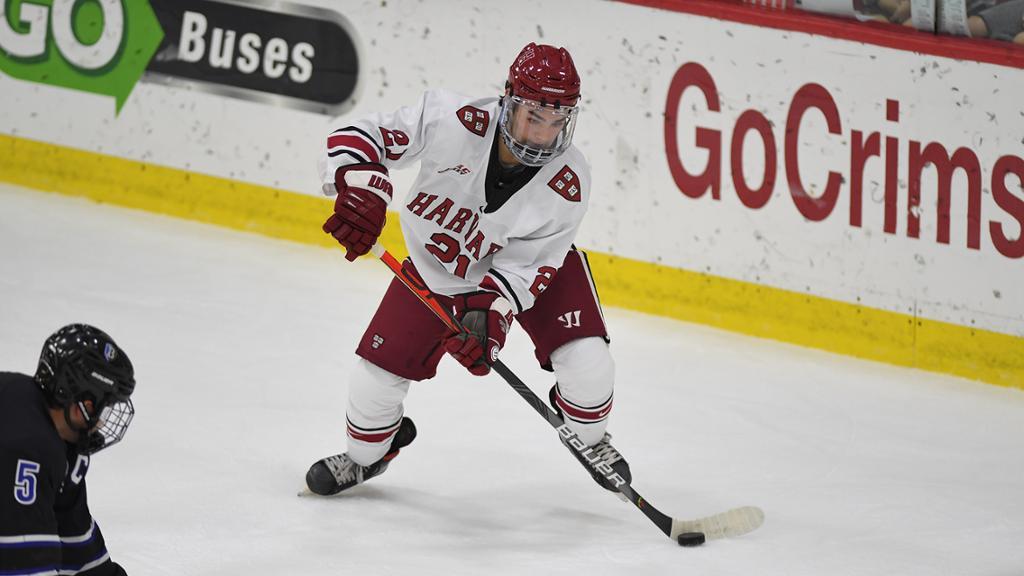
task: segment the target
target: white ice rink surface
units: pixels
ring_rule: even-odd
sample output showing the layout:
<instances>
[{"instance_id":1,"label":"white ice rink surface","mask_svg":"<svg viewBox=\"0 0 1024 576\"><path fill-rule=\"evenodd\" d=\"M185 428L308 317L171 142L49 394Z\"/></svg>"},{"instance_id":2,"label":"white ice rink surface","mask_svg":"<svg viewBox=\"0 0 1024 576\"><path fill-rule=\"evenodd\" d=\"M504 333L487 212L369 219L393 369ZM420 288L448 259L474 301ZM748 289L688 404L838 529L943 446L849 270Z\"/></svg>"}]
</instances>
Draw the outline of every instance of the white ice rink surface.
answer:
<instances>
[{"instance_id":1,"label":"white ice rink surface","mask_svg":"<svg viewBox=\"0 0 1024 576\"><path fill-rule=\"evenodd\" d=\"M499 377L473 378L447 358L435 380L413 385L406 407L420 434L383 475L339 498L297 498L305 471L315 459L343 450L347 372L355 360L353 349L389 280L389 272L372 259L347 264L340 251L307 246L5 185L0 188L0 369L32 373L42 341L59 326L74 321L93 323L110 333L127 350L137 369L136 419L123 443L95 457L88 477L91 505L113 556L133 575L600 575L915 575L1010 576L1024 574L1024 393L945 376L886 366L615 309L607 311L617 366L616 406L610 430L632 468L636 488L667 514L692 518L747 504L762 506L768 519L757 533L692 549L677 547L632 507L597 487L557 440L554 432ZM553 379L536 367L528 339L517 331L502 356L506 363L543 396Z\"/></svg>"}]
</instances>

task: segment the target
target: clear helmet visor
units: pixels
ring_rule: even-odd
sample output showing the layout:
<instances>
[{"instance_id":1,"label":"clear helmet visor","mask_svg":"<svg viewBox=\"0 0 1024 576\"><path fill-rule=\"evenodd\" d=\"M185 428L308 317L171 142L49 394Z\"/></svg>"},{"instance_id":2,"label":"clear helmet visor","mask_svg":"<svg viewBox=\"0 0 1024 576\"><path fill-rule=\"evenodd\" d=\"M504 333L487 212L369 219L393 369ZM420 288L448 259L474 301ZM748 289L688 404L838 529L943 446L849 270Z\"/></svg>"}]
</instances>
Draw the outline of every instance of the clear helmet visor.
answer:
<instances>
[{"instance_id":1,"label":"clear helmet visor","mask_svg":"<svg viewBox=\"0 0 1024 576\"><path fill-rule=\"evenodd\" d=\"M541 166L568 149L571 144L579 108L566 106L559 107L547 106L535 101L513 96L506 96L503 101L499 122L503 141L513 155L523 164L534 167Z\"/></svg>"}]
</instances>

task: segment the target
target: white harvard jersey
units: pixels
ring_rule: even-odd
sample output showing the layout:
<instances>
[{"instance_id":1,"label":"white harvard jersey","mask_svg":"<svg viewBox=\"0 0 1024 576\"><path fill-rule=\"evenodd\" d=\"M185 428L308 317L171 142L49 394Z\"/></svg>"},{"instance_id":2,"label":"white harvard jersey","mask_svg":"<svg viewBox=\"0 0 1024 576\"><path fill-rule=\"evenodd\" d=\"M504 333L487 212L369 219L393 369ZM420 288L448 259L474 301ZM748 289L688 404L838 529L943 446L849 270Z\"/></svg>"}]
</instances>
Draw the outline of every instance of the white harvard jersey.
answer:
<instances>
[{"instance_id":1,"label":"white harvard jersey","mask_svg":"<svg viewBox=\"0 0 1024 576\"><path fill-rule=\"evenodd\" d=\"M420 171L399 212L407 249L419 273L432 291L446 295L476 291L482 287L501 292L520 313L530 307L561 266L589 204L590 166L575 145L545 165L498 210L486 214L485 180L492 144L498 127L499 98L470 99L447 91L428 91L414 107L404 107L391 114L373 114L336 131L328 137L327 155L321 173L326 190L333 190L335 171L342 166L363 162L378 162L389 168L399 168L420 160Z\"/></svg>"}]
</instances>

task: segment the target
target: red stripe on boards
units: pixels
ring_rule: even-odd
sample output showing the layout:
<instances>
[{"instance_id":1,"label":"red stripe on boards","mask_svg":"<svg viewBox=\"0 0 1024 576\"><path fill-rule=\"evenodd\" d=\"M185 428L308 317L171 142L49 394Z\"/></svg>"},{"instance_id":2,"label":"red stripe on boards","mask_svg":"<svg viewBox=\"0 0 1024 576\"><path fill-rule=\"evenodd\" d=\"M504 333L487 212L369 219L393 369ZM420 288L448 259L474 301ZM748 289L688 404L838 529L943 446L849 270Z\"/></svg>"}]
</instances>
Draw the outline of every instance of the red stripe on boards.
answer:
<instances>
[{"instance_id":1,"label":"red stripe on boards","mask_svg":"<svg viewBox=\"0 0 1024 576\"><path fill-rule=\"evenodd\" d=\"M768 28L801 32L959 60L966 60L1024 69L1024 49L1009 42L939 35L881 22L860 22L856 20L796 10L774 9L744 3L737 0L616 0L621 3L702 16Z\"/></svg>"}]
</instances>

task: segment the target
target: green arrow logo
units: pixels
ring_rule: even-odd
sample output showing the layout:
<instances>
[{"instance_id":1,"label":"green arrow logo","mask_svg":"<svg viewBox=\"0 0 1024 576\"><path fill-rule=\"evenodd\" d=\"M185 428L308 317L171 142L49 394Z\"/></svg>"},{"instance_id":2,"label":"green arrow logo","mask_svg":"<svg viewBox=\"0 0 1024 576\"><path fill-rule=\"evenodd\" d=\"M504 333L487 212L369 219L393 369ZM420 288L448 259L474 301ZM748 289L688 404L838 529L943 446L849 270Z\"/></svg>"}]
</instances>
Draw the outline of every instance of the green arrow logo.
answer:
<instances>
[{"instance_id":1,"label":"green arrow logo","mask_svg":"<svg viewBox=\"0 0 1024 576\"><path fill-rule=\"evenodd\" d=\"M13 78L109 96L115 98L115 109L118 113L156 51L164 35L148 0L0 0L0 70Z\"/></svg>"}]
</instances>

